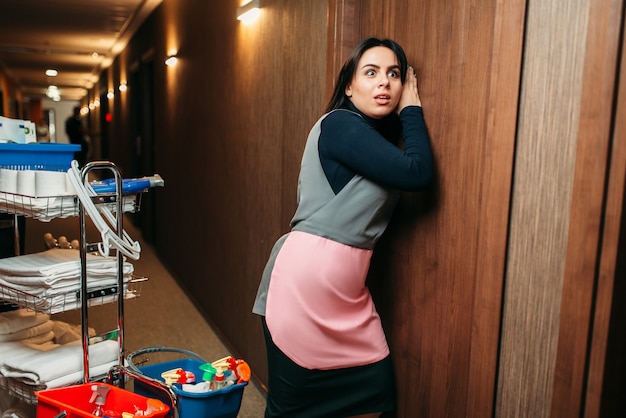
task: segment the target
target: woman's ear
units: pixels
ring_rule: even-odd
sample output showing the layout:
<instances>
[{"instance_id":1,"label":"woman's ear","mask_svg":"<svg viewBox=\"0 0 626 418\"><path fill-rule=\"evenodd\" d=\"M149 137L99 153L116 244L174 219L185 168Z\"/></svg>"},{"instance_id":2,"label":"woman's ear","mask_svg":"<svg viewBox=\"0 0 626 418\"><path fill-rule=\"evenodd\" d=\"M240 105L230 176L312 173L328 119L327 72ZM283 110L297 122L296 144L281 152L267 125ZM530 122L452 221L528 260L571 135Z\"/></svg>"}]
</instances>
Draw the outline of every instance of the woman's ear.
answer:
<instances>
[{"instance_id":1,"label":"woman's ear","mask_svg":"<svg viewBox=\"0 0 626 418\"><path fill-rule=\"evenodd\" d=\"M347 85L349 86L346 86L345 91L344 91L346 96L348 97L352 97L352 94L351 85Z\"/></svg>"}]
</instances>

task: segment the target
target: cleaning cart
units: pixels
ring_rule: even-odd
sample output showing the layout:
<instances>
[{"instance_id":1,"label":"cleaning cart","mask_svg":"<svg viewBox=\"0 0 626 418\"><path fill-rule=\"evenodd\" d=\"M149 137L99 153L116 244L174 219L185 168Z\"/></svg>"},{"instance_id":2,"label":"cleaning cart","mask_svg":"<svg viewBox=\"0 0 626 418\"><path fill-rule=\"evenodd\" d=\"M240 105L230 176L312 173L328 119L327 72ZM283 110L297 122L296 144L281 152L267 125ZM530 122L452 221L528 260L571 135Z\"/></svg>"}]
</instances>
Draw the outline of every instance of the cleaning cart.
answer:
<instances>
[{"instance_id":1,"label":"cleaning cart","mask_svg":"<svg viewBox=\"0 0 626 418\"><path fill-rule=\"evenodd\" d=\"M52 297L43 296L4 284L0 286L0 300L20 308L40 313L52 314L77 309L81 309L82 321L82 381L84 385L106 378L109 367L101 374L91 377L89 351L102 340L113 343L109 338L117 340L116 364L124 364L124 300L138 298L146 278L130 278L124 274L124 257L138 259L140 250L139 244L128 237L123 228L122 216L126 212L136 212L139 208L142 194L151 186L143 183L131 182L131 190L122 190L126 184L115 164L106 161L89 163L81 169L71 160L76 147L69 144L0 144L0 170L6 170L0 174L38 177L46 186L44 190L38 192L36 186L31 191L17 190L7 182L0 191L0 212L33 218L45 222L55 218L78 217L81 231L80 252L80 288ZM71 387L49 388L38 384L28 385L15 379L1 378L0 388L27 403L49 405L52 401L48 397L54 389L54 396L81 389ZM106 287L94 287L87 282L87 258L93 251L108 256L109 251L114 252L113 260L117 260L117 270ZM117 328L102 336L89 338L88 311L91 306L117 301ZM108 171L113 177L109 184L103 184L108 188L97 191L89 185L88 178L89 173L97 170ZM107 223L106 232L102 231L102 241L95 244L87 244L86 223L88 218L102 227ZM66 384L80 383L81 379L77 378ZM70 179L71 187L66 188L66 179ZM64 182L50 182L62 177ZM64 190L56 194L57 187Z\"/></svg>"}]
</instances>

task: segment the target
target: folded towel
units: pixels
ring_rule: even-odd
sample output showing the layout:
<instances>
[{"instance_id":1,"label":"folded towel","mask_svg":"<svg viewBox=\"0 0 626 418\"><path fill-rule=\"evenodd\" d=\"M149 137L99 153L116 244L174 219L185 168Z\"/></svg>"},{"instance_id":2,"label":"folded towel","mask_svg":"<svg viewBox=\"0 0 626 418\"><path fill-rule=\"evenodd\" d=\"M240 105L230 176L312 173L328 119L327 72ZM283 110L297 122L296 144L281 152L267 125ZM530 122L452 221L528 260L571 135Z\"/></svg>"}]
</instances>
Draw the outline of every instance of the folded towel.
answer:
<instances>
[{"instance_id":1,"label":"folded towel","mask_svg":"<svg viewBox=\"0 0 626 418\"><path fill-rule=\"evenodd\" d=\"M81 341L78 341L56 347L47 351L39 351L25 344L13 342L0 344L0 350L13 353L10 358L4 359L0 365L0 373L7 379L12 378L31 385L40 385L74 373L82 374L83 366L83 353ZM117 360L119 355L119 343L115 340L107 340L89 346L88 355L90 368L108 363ZM21 352L16 355L16 351Z\"/></svg>"},{"instance_id":2,"label":"folded towel","mask_svg":"<svg viewBox=\"0 0 626 418\"><path fill-rule=\"evenodd\" d=\"M18 310L9 311L0 313L0 334L8 334L36 326L49 320L49 315L45 314L41 314L25 309L16 309Z\"/></svg>"},{"instance_id":3,"label":"folded towel","mask_svg":"<svg viewBox=\"0 0 626 418\"><path fill-rule=\"evenodd\" d=\"M2 296L3 300L10 300L13 294L17 297L21 297L28 302L32 297L41 298L69 293L73 291L79 291L81 287L81 280L79 275L71 275L58 282L52 287L46 287L36 283L41 283L41 278L33 278L30 285L18 284L6 280L0 276L0 289L2 289ZM112 272L106 276L95 280L90 276L88 279L88 290L96 290L109 287L115 287L118 282L116 272ZM132 278L132 274L123 274L124 283L128 281ZM29 305L27 308L32 309ZM20 305L24 305L23 301Z\"/></svg>"},{"instance_id":4,"label":"folded towel","mask_svg":"<svg viewBox=\"0 0 626 418\"><path fill-rule=\"evenodd\" d=\"M40 352L48 351L56 348L60 346L62 344L58 344L53 341L55 340L50 340L52 341L47 341L43 343L35 344L30 343L23 341L19 341L24 345Z\"/></svg>"},{"instance_id":5,"label":"folded towel","mask_svg":"<svg viewBox=\"0 0 626 418\"><path fill-rule=\"evenodd\" d=\"M0 279L15 285L42 286L51 287L61 280L69 278L80 277L81 272L80 255L79 250L71 249L52 249L37 253L0 259ZM117 257L104 257L92 254L86 254L86 260L87 280L94 278L110 277L116 273L118 265ZM133 274L133 265L124 261L123 268L125 274Z\"/></svg>"},{"instance_id":6,"label":"folded towel","mask_svg":"<svg viewBox=\"0 0 626 418\"><path fill-rule=\"evenodd\" d=\"M21 340L23 343L30 344L45 344L54 341L55 335L53 330L52 330L45 333L31 337Z\"/></svg>"},{"instance_id":7,"label":"folded towel","mask_svg":"<svg viewBox=\"0 0 626 418\"><path fill-rule=\"evenodd\" d=\"M28 339L46 334L53 332L54 327L54 323L51 319L41 324L25 329L8 334L4 334L0 335L0 342L19 341ZM52 336L54 339L54 332Z\"/></svg>"},{"instance_id":8,"label":"folded towel","mask_svg":"<svg viewBox=\"0 0 626 418\"><path fill-rule=\"evenodd\" d=\"M82 339L82 325L77 325L71 324L61 321L54 320L54 342L57 344L66 344L75 341ZM95 336L95 329L90 327L88 329L88 334L90 337Z\"/></svg>"},{"instance_id":9,"label":"folded towel","mask_svg":"<svg viewBox=\"0 0 626 418\"><path fill-rule=\"evenodd\" d=\"M25 301L29 303L28 308L34 310L51 314L73 309L80 308L81 272L80 254L78 250L70 249L53 249L38 253L0 259L0 287L3 299L12 302L16 302L23 306ZM97 297L89 300L88 306L94 306L115 301L118 282L118 262L117 257L104 257L92 254L87 254L87 284L90 292L98 291ZM122 267L122 274L124 283L128 283L132 278L134 268L132 264L124 260ZM127 293L124 287L123 294Z\"/></svg>"},{"instance_id":10,"label":"folded towel","mask_svg":"<svg viewBox=\"0 0 626 418\"><path fill-rule=\"evenodd\" d=\"M81 279L77 276L73 276L57 283L54 287L50 288L41 287L37 286L35 281L30 285L21 285L9 282L0 277L0 288L3 289L3 299L8 301L12 297L12 293L16 295L15 297L21 297L29 301L32 297L37 298L42 298L70 293L73 291L80 291L81 287ZM113 272L109 276L96 280L88 279L88 290L98 290L103 288L114 287L118 285L118 278L113 276ZM133 277L124 273L123 278L124 282L128 281Z\"/></svg>"},{"instance_id":11,"label":"folded towel","mask_svg":"<svg viewBox=\"0 0 626 418\"><path fill-rule=\"evenodd\" d=\"M45 389L50 389L67 386L72 384L81 383L83 379L83 370L77 372L71 373L49 381L45 385ZM89 369L90 371L90 379L95 378L101 378L107 375L107 374L112 367L119 364L119 361L112 361L107 363L95 366L90 365Z\"/></svg>"},{"instance_id":12,"label":"folded towel","mask_svg":"<svg viewBox=\"0 0 626 418\"><path fill-rule=\"evenodd\" d=\"M0 393L4 393L9 396L15 399L23 400L28 403L33 404L37 404L37 398L35 392L48 389L63 387L74 384L78 384L83 382L83 372L79 371L53 380L45 384L37 385L28 384L12 378L7 379L0 375L0 389ZM101 365L90 367L90 378L98 378L106 376L111 367L119 363L115 361Z\"/></svg>"}]
</instances>

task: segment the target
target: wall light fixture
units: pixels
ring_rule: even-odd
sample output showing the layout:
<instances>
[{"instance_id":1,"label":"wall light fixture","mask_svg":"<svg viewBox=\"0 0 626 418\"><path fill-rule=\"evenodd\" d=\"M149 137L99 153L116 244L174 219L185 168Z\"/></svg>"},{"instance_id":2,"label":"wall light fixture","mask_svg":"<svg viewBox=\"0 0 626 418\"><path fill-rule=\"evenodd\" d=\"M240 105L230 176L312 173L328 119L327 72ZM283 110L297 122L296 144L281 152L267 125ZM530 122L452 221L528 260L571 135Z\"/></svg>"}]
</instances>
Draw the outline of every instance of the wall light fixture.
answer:
<instances>
[{"instance_id":1,"label":"wall light fixture","mask_svg":"<svg viewBox=\"0 0 626 418\"><path fill-rule=\"evenodd\" d=\"M177 56L175 55L169 55L165 61L165 64L168 66L174 66L177 62Z\"/></svg>"},{"instance_id":2,"label":"wall light fixture","mask_svg":"<svg viewBox=\"0 0 626 418\"><path fill-rule=\"evenodd\" d=\"M126 91L127 90L127 86L126 82L122 82L119 86L119 91L122 92Z\"/></svg>"},{"instance_id":3,"label":"wall light fixture","mask_svg":"<svg viewBox=\"0 0 626 418\"><path fill-rule=\"evenodd\" d=\"M255 20L260 14L260 0L250 0L250 1L241 6L237 10L237 19L245 23L248 23Z\"/></svg>"}]
</instances>

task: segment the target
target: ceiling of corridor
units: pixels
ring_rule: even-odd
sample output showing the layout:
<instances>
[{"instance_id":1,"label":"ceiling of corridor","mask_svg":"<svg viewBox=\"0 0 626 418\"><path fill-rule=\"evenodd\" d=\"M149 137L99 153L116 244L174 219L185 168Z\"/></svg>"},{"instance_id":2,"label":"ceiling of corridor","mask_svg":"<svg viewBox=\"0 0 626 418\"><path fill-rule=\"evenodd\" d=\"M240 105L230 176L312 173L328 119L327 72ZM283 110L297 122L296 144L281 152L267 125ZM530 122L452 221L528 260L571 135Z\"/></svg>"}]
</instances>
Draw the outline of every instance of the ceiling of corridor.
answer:
<instances>
[{"instance_id":1,"label":"ceiling of corridor","mask_svg":"<svg viewBox=\"0 0 626 418\"><path fill-rule=\"evenodd\" d=\"M45 96L49 85L57 86L61 99L81 99L85 94L87 89L97 82L100 71L109 66L116 55L123 49L138 28L162 0L0 0L0 66L21 88L26 99ZM46 76L46 69L54 69L58 71L57 77Z\"/></svg>"}]
</instances>

